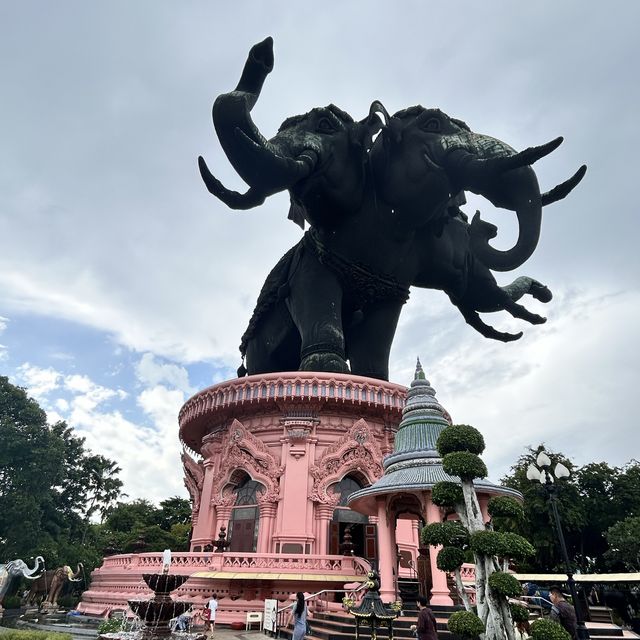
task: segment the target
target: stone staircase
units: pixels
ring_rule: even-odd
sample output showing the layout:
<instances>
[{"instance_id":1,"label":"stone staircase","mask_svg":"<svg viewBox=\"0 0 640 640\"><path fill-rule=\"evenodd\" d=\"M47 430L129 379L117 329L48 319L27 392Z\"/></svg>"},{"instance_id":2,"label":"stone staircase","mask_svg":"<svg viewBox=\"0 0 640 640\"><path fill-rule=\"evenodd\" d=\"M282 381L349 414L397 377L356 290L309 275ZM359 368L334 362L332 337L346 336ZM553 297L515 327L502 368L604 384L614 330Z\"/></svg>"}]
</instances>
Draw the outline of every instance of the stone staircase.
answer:
<instances>
[{"instance_id":1,"label":"stone staircase","mask_svg":"<svg viewBox=\"0 0 640 640\"><path fill-rule=\"evenodd\" d=\"M352 640L355 636L355 626L354 617L347 613L338 611L334 612L316 612L309 621L312 631L311 636L306 636L307 640ZM399 640L405 640L416 639L410 629L411 625L415 625L417 620L417 612L413 604L413 611L409 607L393 622L393 637ZM432 609L437 620L438 634L439 640L459 640L459 637L452 634L447 630L447 618L459 607L440 607L434 606ZM280 637L289 640L292 636L292 628L280 629ZM369 640L371 636L370 631L367 627L361 626L360 635L364 640ZM379 638L388 638L388 630L386 626L379 626L377 634Z\"/></svg>"}]
</instances>

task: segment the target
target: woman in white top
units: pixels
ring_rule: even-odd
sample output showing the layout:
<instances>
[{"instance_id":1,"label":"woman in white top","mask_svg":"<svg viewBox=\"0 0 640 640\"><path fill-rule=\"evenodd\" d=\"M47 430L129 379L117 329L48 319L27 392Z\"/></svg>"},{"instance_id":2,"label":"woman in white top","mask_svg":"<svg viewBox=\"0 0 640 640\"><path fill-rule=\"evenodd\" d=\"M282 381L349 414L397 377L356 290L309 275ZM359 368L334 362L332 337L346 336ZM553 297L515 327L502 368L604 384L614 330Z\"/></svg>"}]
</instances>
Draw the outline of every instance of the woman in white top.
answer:
<instances>
[{"instance_id":1,"label":"woman in white top","mask_svg":"<svg viewBox=\"0 0 640 640\"><path fill-rule=\"evenodd\" d=\"M212 594L210 601L209 599L208 607L210 615L209 618L210 627L210 631L213 632L215 625L216 613L218 606L218 602L216 598L216 594Z\"/></svg>"}]
</instances>

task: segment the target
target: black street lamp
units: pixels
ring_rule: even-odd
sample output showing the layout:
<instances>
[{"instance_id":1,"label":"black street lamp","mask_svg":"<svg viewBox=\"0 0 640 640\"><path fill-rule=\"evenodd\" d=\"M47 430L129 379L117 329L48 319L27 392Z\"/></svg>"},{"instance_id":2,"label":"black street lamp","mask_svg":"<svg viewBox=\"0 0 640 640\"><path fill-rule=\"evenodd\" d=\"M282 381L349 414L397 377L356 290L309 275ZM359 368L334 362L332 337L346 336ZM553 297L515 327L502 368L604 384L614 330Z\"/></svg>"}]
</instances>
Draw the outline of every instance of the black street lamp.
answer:
<instances>
[{"instance_id":1,"label":"black street lamp","mask_svg":"<svg viewBox=\"0 0 640 640\"><path fill-rule=\"evenodd\" d=\"M582 606L578 598L573 572L569 559L557 504L557 495L558 489L556 481L570 477L570 471L565 465L558 463L551 471L551 460L542 450L536 458L536 464L529 464L526 475L529 480L539 482L545 489L553 513L556 529L560 544L567 575L567 584L574 604L577 624L577 637L581 640L590 638L582 613Z\"/></svg>"}]
</instances>

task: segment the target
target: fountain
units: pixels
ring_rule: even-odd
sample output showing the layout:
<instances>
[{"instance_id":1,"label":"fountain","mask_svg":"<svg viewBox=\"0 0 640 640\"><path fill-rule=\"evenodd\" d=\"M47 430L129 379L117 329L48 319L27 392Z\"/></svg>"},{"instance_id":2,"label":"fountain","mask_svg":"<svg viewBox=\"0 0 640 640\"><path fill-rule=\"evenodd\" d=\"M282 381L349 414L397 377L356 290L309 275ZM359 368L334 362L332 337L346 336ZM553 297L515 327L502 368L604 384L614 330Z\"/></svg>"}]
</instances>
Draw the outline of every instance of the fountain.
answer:
<instances>
[{"instance_id":1,"label":"fountain","mask_svg":"<svg viewBox=\"0 0 640 640\"><path fill-rule=\"evenodd\" d=\"M180 601L174 601L169 594L181 586L190 576L163 573L161 574L143 574L143 579L149 588L154 592L154 596L148 600L129 600L128 603L132 611L138 615L143 623L142 638L146 639L167 637L171 635L171 630L169 626L169 621L186 612L190 607L192 603Z\"/></svg>"}]
</instances>

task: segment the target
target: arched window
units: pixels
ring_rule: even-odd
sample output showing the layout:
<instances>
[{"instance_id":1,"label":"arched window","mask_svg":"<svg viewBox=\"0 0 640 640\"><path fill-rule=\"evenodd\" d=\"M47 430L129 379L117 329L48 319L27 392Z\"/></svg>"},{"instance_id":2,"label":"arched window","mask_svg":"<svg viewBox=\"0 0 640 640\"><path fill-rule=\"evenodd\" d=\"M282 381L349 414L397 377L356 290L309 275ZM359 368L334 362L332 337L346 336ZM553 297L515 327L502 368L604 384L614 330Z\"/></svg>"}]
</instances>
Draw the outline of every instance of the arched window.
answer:
<instances>
[{"instance_id":1,"label":"arched window","mask_svg":"<svg viewBox=\"0 0 640 640\"><path fill-rule=\"evenodd\" d=\"M347 501L351 494L365 486L358 478L348 474L341 480L331 486L332 491L340 496L338 504L334 510L329 532L329 554L340 554L340 546L344 538L345 530L349 528L354 542L356 555L366 557L365 550L365 527L368 523L368 517L354 511L347 507Z\"/></svg>"},{"instance_id":2,"label":"arched window","mask_svg":"<svg viewBox=\"0 0 640 640\"><path fill-rule=\"evenodd\" d=\"M262 484L251 479L248 474L243 473L233 491L235 495L235 501L230 520L229 533L231 543L229 549L230 551L247 552L256 552L259 523L258 492L264 488Z\"/></svg>"}]
</instances>

